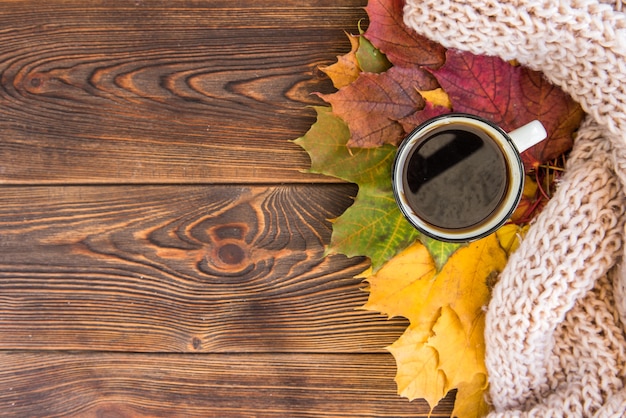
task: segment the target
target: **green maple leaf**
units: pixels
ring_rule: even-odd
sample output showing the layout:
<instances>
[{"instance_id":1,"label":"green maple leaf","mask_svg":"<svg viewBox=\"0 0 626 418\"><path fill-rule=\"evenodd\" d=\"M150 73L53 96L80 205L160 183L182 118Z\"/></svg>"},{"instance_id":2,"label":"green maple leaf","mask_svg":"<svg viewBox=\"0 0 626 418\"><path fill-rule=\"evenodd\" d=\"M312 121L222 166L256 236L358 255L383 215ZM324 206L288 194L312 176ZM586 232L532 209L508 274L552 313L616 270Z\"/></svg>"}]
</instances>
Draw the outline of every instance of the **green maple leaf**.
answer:
<instances>
[{"instance_id":1,"label":"green maple leaf","mask_svg":"<svg viewBox=\"0 0 626 418\"><path fill-rule=\"evenodd\" d=\"M355 256L366 256L370 258L373 270L377 270L387 261L416 240L420 234L403 216L396 204L391 185L391 168L396 151L396 147L389 145L373 148L350 148L346 146L350 136L349 129L342 119L333 114L330 107L315 107L317 114L317 121L303 137L298 138L294 142L306 150L311 160L310 172L333 176L356 184L360 187L354 203L339 217L333 221L333 231L327 253L340 253L350 257Z\"/></svg>"},{"instance_id":2,"label":"green maple leaf","mask_svg":"<svg viewBox=\"0 0 626 418\"><path fill-rule=\"evenodd\" d=\"M441 270L448 260L456 251L458 249L466 244L458 244L439 241L433 238L423 235L420 238L421 243L427 248L433 260L437 271Z\"/></svg>"},{"instance_id":3,"label":"green maple leaf","mask_svg":"<svg viewBox=\"0 0 626 418\"><path fill-rule=\"evenodd\" d=\"M356 52L356 58L360 67L364 72L381 73L387 70L391 67L391 64L384 54L369 41L364 35L364 31L361 26L359 21L358 29L360 34L359 39L359 46Z\"/></svg>"}]
</instances>

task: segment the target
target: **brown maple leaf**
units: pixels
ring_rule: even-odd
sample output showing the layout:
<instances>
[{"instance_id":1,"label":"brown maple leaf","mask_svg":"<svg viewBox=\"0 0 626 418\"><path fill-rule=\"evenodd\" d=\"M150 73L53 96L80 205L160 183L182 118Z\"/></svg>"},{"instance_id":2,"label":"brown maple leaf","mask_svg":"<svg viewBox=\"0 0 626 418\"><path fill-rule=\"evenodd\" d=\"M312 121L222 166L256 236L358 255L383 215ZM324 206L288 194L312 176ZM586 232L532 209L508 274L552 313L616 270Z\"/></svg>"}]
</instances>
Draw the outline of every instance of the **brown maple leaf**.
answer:
<instances>
[{"instance_id":1,"label":"brown maple leaf","mask_svg":"<svg viewBox=\"0 0 626 418\"><path fill-rule=\"evenodd\" d=\"M332 105L333 112L344 120L349 126L351 136L348 146L365 148L376 147L386 143L396 145L403 139L405 132L400 121L410 117L424 108L425 102L417 90L433 90L439 86L435 78L426 71L420 69L395 66L382 74L362 73L357 80L335 93L319 96Z\"/></svg>"}]
</instances>

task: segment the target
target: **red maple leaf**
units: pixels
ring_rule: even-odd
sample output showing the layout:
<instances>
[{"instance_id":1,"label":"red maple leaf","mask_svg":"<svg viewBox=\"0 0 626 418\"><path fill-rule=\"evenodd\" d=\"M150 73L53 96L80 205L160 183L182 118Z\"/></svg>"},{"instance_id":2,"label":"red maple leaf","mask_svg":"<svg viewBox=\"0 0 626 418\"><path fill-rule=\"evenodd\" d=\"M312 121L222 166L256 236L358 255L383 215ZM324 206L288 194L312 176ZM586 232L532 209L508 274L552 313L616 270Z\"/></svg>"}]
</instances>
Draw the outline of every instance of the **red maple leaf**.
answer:
<instances>
[{"instance_id":1,"label":"red maple leaf","mask_svg":"<svg viewBox=\"0 0 626 418\"><path fill-rule=\"evenodd\" d=\"M404 0L370 0L366 8L370 22L365 37L388 57L390 62L396 66L423 66L433 68L437 68L444 64L445 48L429 39L418 34L403 23L403 15Z\"/></svg>"},{"instance_id":2,"label":"red maple leaf","mask_svg":"<svg viewBox=\"0 0 626 418\"><path fill-rule=\"evenodd\" d=\"M533 120L540 120L548 133L548 138L521 154L527 169L531 169L556 157L571 148L573 133L581 122L583 112L579 105L561 90L548 82L541 73L519 66L515 66L497 57L489 56L477 56L467 52L448 50L446 54L446 63L441 68L431 71L439 83L449 96L454 111L469 113L483 117L497 124L507 131L511 131Z\"/></svg>"}]
</instances>

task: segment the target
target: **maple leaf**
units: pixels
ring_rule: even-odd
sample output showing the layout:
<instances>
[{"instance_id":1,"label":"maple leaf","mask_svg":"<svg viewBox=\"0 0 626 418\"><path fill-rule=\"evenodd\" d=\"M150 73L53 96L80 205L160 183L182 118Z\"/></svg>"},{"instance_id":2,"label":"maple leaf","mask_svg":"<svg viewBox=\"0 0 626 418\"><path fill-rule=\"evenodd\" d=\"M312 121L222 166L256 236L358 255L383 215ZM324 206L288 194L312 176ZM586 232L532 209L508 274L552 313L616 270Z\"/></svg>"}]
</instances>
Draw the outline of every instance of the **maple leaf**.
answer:
<instances>
[{"instance_id":1,"label":"maple leaf","mask_svg":"<svg viewBox=\"0 0 626 418\"><path fill-rule=\"evenodd\" d=\"M344 254L350 257L366 255L370 258L372 268L376 270L397 253L399 249L404 248L416 239L419 235L413 226L408 223L397 207L395 199L389 190L380 190L375 185L361 184L355 203L334 221L330 245L327 252Z\"/></svg>"},{"instance_id":2,"label":"maple leaf","mask_svg":"<svg viewBox=\"0 0 626 418\"><path fill-rule=\"evenodd\" d=\"M434 262L437 271L441 270L451 255L457 250L463 246L463 244L439 241L425 235L420 235L420 242L426 247Z\"/></svg>"},{"instance_id":3,"label":"maple leaf","mask_svg":"<svg viewBox=\"0 0 626 418\"><path fill-rule=\"evenodd\" d=\"M451 109L445 106L434 104L426 100L425 107L421 111L415 112L408 116L398 121L402 126L405 132L410 132L418 126L430 119L451 112Z\"/></svg>"},{"instance_id":4,"label":"maple leaf","mask_svg":"<svg viewBox=\"0 0 626 418\"><path fill-rule=\"evenodd\" d=\"M432 407L452 388L458 388L456 405L460 408L467 408L466 402L475 402L476 386L471 384L477 375L487 376L484 361L484 308L490 297L490 278L503 269L508 256L501 246L496 233L454 251L439 273L427 248L420 243L413 244L383 265L381 269L365 278L369 285L369 297L364 309L385 313L390 317L401 316L409 320L410 324L404 334L388 348L396 360L398 372L396 378L399 393L410 399L425 398ZM431 385L423 385L424 381L431 382ZM438 355L435 363L434 352Z\"/></svg>"},{"instance_id":5,"label":"maple leaf","mask_svg":"<svg viewBox=\"0 0 626 418\"><path fill-rule=\"evenodd\" d=\"M381 73L389 69L392 65L384 54L377 48L364 36L364 32L359 23L358 27L360 35L359 40L359 46L356 52L356 57L360 67L364 72Z\"/></svg>"},{"instance_id":6,"label":"maple leaf","mask_svg":"<svg viewBox=\"0 0 626 418\"><path fill-rule=\"evenodd\" d=\"M366 256L370 258L372 267L376 270L401 250L416 240L419 235L418 231L407 221L397 207L391 186L391 167L397 149L391 145L375 148L348 148L346 144L350 135L347 125L327 107L315 107L317 114L317 121L304 136L293 141L307 151L311 160L310 172L333 176L357 184L359 188L355 201L342 215L333 221L333 231L327 253L339 253L349 256Z\"/></svg>"},{"instance_id":7,"label":"maple leaf","mask_svg":"<svg viewBox=\"0 0 626 418\"><path fill-rule=\"evenodd\" d=\"M403 138L406 133L398 121L409 117L424 108L425 102L417 90L431 90L440 87L434 77L427 72L399 67L393 67L381 74L367 73L362 73L356 81L332 94L320 95L327 103L331 104L334 113L341 117L348 124L351 135L348 145L352 147L368 148L388 144L397 145Z\"/></svg>"},{"instance_id":8,"label":"maple leaf","mask_svg":"<svg viewBox=\"0 0 626 418\"><path fill-rule=\"evenodd\" d=\"M520 81L520 94L526 102L524 107L533 118L542 121L548 133L548 138L523 153L522 158L527 167L535 167L555 158L572 148L574 133L580 125L584 116L584 112L579 104L559 88L550 83L541 73L522 67L522 75Z\"/></svg>"},{"instance_id":9,"label":"maple leaf","mask_svg":"<svg viewBox=\"0 0 626 418\"><path fill-rule=\"evenodd\" d=\"M508 256L509 256L519 247L521 240L528 230L529 226L528 224L524 225L518 225L510 223L503 226L496 231L497 236L501 246Z\"/></svg>"},{"instance_id":10,"label":"maple leaf","mask_svg":"<svg viewBox=\"0 0 626 418\"><path fill-rule=\"evenodd\" d=\"M356 80L361 72L361 69L357 58L357 54L360 44L359 36L347 34L347 35L351 45L351 51L348 53L337 57L337 62L328 66L321 66L320 69L322 71L330 78L333 83L334 87L338 89L347 85Z\"/></svg>"},{"instance_id":11,"label":"maple leaf","mask_svg":"<svg viewBox=\"0 0 626 418\"><path fill-rule=\"evenodd\" d=\"M379 271L364 278L369 283L369 297L364 309L380 312L390 317L402 316L417 321L411 324L413 328L426 324L426 334L434 323L439 306L426 310L422 302L426 298L422 288L430 282L436 273L435 265L427 249L423 244L416 242L404 250L384 265Z\"/></svg>"},{"instance_id":12,"label":"maple leaf","mask_svg":"<svg viewBox=\"0 0 626 418\"><path fill-rule=\"evenodd\" d=\"M470 382L463 382L459 384L454 407L451 416L455 417L472 418L485 417L489 412L490 408L485 399L485 393L488 387L488 379L485 374L477 373Z\"/></svg>"},{"instance_id":13,"label":"maple leaf","mask_svg":"<svg viewBox=\"0 0 626 418\"><path fill-rule=\"evenodd\" d=\"M370 23L365 35L377 48L385 54L391 63L396 66L412 67L419 66L437 68L444 63L445 47L418 34L403 23L403 0L370 0L366 8Z\"/></svg>"},{"instance_id":14,"label":"maple leaf","mask_svg":"<svg viewBox=\"0 0 626 418\"><path fill-rule=\"evenodd\" d=\"M396 360L397 368L395 379L400 395L410 398L410 394L420 394L414 398L424 399L433 408L446 394L447 381L444 372L439 369L439 355L437 350L427 344L427 337L424 337L424 330L417 328L409 327L388 349Z\"/></svg>"},{"instance_id":15,"label":"maple leaf","mask_svg":"<svg viewBox=\"0 0 626 418\"><path fill-rule=\"evenodd\" d=\"M431 104L435 107L442 107L452 110L452 105L449 96L442 88L437 88L437 89L425 91L419 91L420 95L423 97L426 102Z\"/></svg>"},{"instance_id":16,"label":"maple leaf","mask_svg":"<svg viewBox=\"0 0 626 418\"><path fill-rule=\"evenodd\" d=\"M360 35L354 35L346 33L351 45L351 49L348 53L338 56L336 62L327 66L321 66L320 70L324 72L331 80L335 88L339 89L348 85L355 81L359 76L363 72L381 73L389 69L391 65L384 54L380 51L368 40L363 36L363 32L359 24L359 29Z\"/></svg>"},{"instance_id":17,"label":"maple leaf","mask_svg":"<svg viewBox=\"0 0 626 418\"><path fill-rule=\"evenodd\" d=\"M523 153L522 158L527 168L534 168L570 149L573 142L573 133L579 126L583 116L582 108L560 89L552 85L539 73L520 66L515 66L495 56L477 56L467 52L447 50L445 63L441 68L431 71L441 86L449 95L454 111L469 113L483 117L495 123L508 132L536 119L540 120L548 133L548 138Z\"/></svg>"},{"instance_id":18,"label":"maple leaf","mask_svg":"<svg viewBox=\"0 0 626 418\"><path fill-rule=\"evenodd\" d=\"M471 382L478 372L486 376L487 372L484 361L485 350L483 333L485 326L484 312L479 311L468 334L464 328L457 314L448 306L442 306L440 316L432 329L434 334L428 341L428 345L435 348L440 357L438 368L445 373L447 383L446 392L457 387L462 382Z\"/></svg>"}]
</instances>

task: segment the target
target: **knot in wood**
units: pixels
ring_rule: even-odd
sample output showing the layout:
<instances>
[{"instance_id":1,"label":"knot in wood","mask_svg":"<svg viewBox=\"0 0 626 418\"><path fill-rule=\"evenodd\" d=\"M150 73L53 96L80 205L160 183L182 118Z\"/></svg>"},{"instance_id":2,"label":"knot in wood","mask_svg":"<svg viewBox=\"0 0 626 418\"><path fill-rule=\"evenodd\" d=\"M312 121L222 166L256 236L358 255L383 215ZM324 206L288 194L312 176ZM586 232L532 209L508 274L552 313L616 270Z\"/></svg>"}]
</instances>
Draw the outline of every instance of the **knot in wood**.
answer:
<instances>
[{"instance_id":1,"label":"knot in wood","mask_svg":"<svg viewBox=\"0 0 626 418\"><path fill-rule=\"evenodd\" d=\"M250 265L248 244L244 241L232 239L217 241L209 250L206 256L207 267L215 274L238 274L249 270Z\"/></svg>"},{"instance_id":2,"label":"knot in wood","mask_svg":"<svg viewBox=\"0 0 626 418\"><path fill-rule=\"evenodd\" d=\"M218 248L217 253L218 258L225 264L233 265L237 265L242 263L246 256L244 249L236 244L232 243L228 243Z\"/></svg>"},{"instance_id":3,"label":"knot in wood","mask_svg":"<svg viewBox=\"0 0 626 418\"><path fill-rule=\"evenodd\" d=\"M16 77L15 81L16 85L16 88L23 89L33 94L41 94L46 87L47 77L45 74L39 73L31 73L22 77L20 76Z\"/></svg>"},{"instance_id":4,"label":"knot in wood","mask_svg":"<svg viewBox=\"0 0 626 418\"><path fill-rule=\"evenodd\" d=\"M42 82L40 78L36 77L32 77L30 80L30 84L31 86L36 88L41 86Z\"/></svg>"},{"instance_id":5,"label":"knot in wood","mask_svg":"<svg viewBox=\"0 0 626 418\"><path fill-rule=\"evenodd\" d=\"M197 337L193 337L192 340L192 346L195 351L200 350L202 347L202 342L201 338Z\"/></svg>"}]
</instances>

